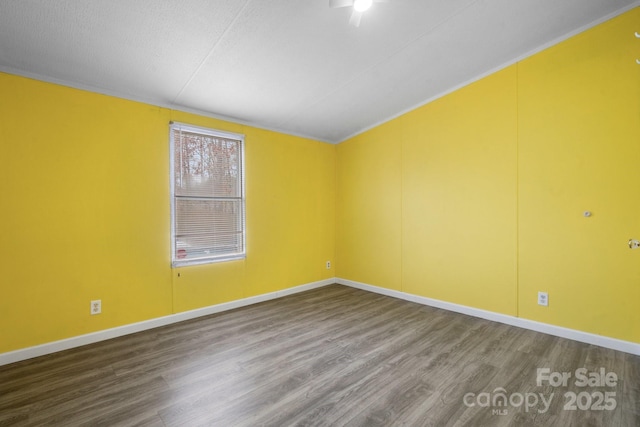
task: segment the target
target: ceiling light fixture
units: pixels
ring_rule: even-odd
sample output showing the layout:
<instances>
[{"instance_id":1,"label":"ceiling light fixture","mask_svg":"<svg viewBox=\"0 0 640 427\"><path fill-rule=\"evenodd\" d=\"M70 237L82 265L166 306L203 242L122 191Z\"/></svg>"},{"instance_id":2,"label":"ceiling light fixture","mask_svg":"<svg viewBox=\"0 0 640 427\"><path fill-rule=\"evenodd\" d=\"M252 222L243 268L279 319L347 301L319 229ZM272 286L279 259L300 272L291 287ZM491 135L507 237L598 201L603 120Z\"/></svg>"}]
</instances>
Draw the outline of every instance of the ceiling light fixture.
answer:
<instances>
[{"instance_id":1,"label":"ceiling light fixture","mask_svg":"<svg viewBox=\"0 0 640 427\"><path fill-rule=\"evenodd\" d=\"M352 13L349 22L352 25L358 27L360 23L361 19L365 12L371 8L373 3L388 3L392 0L329 0L329 6L332 8L352 7Z\"/></svg>"},{"instance_id":2,"label":"ceiling light fixture","mask_svg":"<svg viewBox=\"0 0 640 427\"><path fill-rule=\"evenodd\" d=\"M369 9L372 5L372 0L355 0L353 6L354 9L359 12L363 12Z\"/></svg>"}]
</instances>

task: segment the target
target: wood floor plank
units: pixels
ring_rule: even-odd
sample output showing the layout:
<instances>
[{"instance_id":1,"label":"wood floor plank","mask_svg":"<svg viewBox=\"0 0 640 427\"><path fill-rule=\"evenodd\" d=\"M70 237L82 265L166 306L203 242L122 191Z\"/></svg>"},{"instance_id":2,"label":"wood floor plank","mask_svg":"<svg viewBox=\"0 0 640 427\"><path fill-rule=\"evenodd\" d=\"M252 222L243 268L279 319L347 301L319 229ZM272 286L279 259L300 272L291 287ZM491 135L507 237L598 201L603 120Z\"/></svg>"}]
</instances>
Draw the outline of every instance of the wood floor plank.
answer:
<instances>
[{"instance_id":1,"label":"wood floor plank","mask_svg":"<svg viewBox=\"0 0 640 427\"><path fill-rule=\"evenodd\" d=\"M11 365L0 367L0 426L201 426L500 426L515 425L640 426L640 357L336 285L327 287L123 337ZM565 386L537 385L537 369L575 374L576 369L613 372L620 378L615 387L576 387L574 378ZM598 392L615 392L616 410L567 410L565 393ZM481 396L487 395L492 399L501 391L510 396L542 396L549 399L549 407L516 405L484 405ZM470 392L475 397L464 400Z\"/></svg>"}]
</instances>

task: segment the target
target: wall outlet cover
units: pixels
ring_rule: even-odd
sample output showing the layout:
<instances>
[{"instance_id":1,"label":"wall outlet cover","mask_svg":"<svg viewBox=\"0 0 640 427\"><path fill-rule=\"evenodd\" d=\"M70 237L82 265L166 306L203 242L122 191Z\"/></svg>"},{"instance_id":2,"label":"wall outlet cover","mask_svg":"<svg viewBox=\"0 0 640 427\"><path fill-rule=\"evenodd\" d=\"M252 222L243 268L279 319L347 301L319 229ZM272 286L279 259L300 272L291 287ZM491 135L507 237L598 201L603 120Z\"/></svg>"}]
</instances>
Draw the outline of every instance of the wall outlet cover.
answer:
<instances>
[{"instance_id":1,"label":"wall outlet cover","mask_svg":"<svg viewBox=\"0 0 640 427\"><path fill-rule=\"evenodd\" d=\"M93 315L100 314L101 312L101 300L92 300L91 303L90 310L90 314Z\"/></svg>"},{"instance_id":2,"label":"wall outlet cover","mask_svg":"<svg viewBox=\"0 0 640 427\"><path fill-rule=\"evenodd\" d=\"M548 293L546 292L538 292L538 304L542 306L548 306Z\"/></svg>"}]
</instances>

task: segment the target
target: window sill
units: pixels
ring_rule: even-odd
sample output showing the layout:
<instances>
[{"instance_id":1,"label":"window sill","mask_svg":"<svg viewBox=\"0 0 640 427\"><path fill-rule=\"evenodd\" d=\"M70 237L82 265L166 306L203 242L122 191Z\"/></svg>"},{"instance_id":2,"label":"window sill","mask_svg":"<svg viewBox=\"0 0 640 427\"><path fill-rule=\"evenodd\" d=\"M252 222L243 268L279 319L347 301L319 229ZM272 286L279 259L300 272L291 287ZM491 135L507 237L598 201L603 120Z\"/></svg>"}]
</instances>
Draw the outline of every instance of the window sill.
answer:
<instances>
[{"instance_id":1,"label":"window sill","mask_svg":"<svg viewBox=\"0 0 640 427\"><path fill-rule=\"evenodd\" d=\"M236 254L234 255L226 256L222 257L210 258L204 258L188 260L174 260L172 263L172 268L178 268L192 266L196 265L213 264L224 262L240 260L246 259L246 254Z\"/></svg>"}]
</instances>

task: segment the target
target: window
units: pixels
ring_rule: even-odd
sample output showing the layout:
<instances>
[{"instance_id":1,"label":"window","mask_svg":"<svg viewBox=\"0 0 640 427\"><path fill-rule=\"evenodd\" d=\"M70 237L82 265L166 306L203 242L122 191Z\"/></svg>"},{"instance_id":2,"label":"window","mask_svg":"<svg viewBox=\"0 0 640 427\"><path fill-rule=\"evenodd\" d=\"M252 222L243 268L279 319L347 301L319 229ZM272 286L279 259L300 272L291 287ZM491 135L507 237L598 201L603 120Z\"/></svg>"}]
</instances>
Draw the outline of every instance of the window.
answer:
<instances>
[{"instance_id":1,"label":"window","mask_svg":"<svg viewBox=\"0 0 640 427\"><path fill-rule=\"evenodd\" d=\"M243 135L229 133L171 122L170 129L171 157L172 266L179 266L245 258L245 219Z\"/></svg>"}]
</instances>

